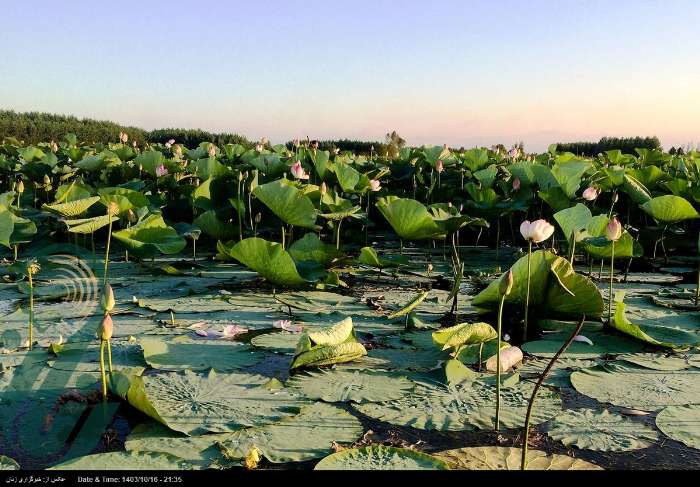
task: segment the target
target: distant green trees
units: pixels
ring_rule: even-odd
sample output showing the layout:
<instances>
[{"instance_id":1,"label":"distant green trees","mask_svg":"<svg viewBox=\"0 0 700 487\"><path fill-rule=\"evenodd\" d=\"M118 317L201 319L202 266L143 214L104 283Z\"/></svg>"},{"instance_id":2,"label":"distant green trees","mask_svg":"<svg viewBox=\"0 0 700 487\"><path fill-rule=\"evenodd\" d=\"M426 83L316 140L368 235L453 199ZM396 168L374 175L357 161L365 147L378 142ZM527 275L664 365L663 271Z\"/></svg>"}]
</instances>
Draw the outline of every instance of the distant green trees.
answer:
<instances>
[{"instance_id":1,"label":"distant green trees","mask_svg":"<svg viewBox=\"0 0 700 487\"><path fill-rule=\"evenodd\" d=\"M631 154L636 155L635 148L654 149L661 149L661 145L657 136L651 137L603 137L597 142L583 142L557 143L557 152L570 152L579 155L593 157L600 153L610 150L619 150L626 154Z\"/></svg>"},{"instance_id":2,"label":"distant green trees","mask_svg":"<svg viewBox=\"0 0 700 487\"><path fill-rule=\"evenodd\" d=\"M78 117L36 112L19 113L11 110L0 110L0 140L7 137L13 137L28 144L35 144L52 140L58 141L64 139L65 135L72 133L76 135L78 140L90 143L97 143L118 142L120 132L126 132L129 136L129 141L135 141L142 146L146 140L146 131L140 128L121 125L113 122L88 119L78 119Z\"/></svg>"},{"instance_id":3,"label":"distant green trees","mask_svg":"<svg viewBox=\"0 0 700 487\"><path fill-rule=\"evenodd\" d=\"M254 144L244 136L230 133L213 133L197 129L164 128L166 129L157 129L146 133L147 140L152 143L165 143L172 139L178 143L183 144L187 147L195 147L204 142L210 142L218 145L233 144L240 144L246 147L250 147Z\"/></svg>"}]
</instances>

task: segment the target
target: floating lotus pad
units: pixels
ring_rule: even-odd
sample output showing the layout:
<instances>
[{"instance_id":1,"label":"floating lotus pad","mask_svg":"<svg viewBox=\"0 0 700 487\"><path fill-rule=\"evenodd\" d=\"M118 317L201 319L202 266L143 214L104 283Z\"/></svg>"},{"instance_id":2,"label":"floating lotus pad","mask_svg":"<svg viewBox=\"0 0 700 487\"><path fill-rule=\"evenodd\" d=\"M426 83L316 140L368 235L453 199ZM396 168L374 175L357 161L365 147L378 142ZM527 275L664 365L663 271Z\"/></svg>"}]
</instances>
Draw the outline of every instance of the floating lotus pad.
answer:
<instances>
[{"instance_id":1,"label":"floating lotus pad","mask_svg":"<svg viewBox=\"0 0 700 487\"><path fill-rule=\"evenodd\" d=\"M662 410L656 417L656 425L667 436L688 446L696 449L700 449L700 404L694 404L692 405L686 405L670 406Z\"/></svg>"},{"instance_id":2,"label":"floating lotus pad","mask_svg":"<svg viewBox=\"0 0 700 487\"><path fill-rule=\"evenodd\" d=\"M579 409L575 410L568 410L559 415L552 421L547 434L553 439L559 441L568 447L573 446L583 449L598 451L630 451L649 447L658 440L659 436L657 431L641 422L633 420L627 417L604 410L600 411L589 409Z\"/></svg>"},{"instance_id":3,"label":"floating lotus pad","mask_svg":"<svg viewBox=\"0 0 700 487\"><path fill-rule=\"evenodd\" d=\"M251 345L257 348L262 348L277 353L292 355L294 354L300 335L281 331L283 332L274 332L261 334L251 339Z\"/></svg>"},{"instance_id":4,"label":"floating lotus pad","mask_svg":"<svg viewBox=\"0 0 700 487\"><path fill-rule=\"evenodd\" d=\"M690 369L671 372L651 370L632 365L626 366L619 363L613 363L574 372L571 376L571 382L577 391L592 398L619 406L648 411L657 411L667 406L691 404L696 402L700 396L700 369Z\"/></svg>"},{"instance_id":5,"label":"floating lotus pad","mask_svg":"<svg viewBox=\"0 0 700 487\"><path fill-rule=\"evenodd\" d=\"M471 447L445 451L435 454L435 457L442 459L449 464L452 469L475 470L521 470L521 448L486 446L484 447ZM529 449L526 459L526 470L603 470L599 466L580 459L558 454L548 454L543 451Z\"/></svg>"},{"instance_id":6,"label":"floating lotus pad","mask_svg":"<svg viewBox=\"0 0 700 487\"><path fill-rule=\"evenodd\" d=\"M266 425L297 413L300 407L307 403L296 390L285 388L269 388L264 386L270 381L266 377L241 373L217 374L213 370L204 375L198 375L186 369L183 374L171 373L133 377L128 393L128 401L135 407L173 430L192 435L199 435L211 432L217 433L233 431L242 427Z\"/></svg>"},{"instance_id":7,"label":"floating lotus pad","mask_svg":"<svg viewBox=\"0 0 700 487\"><path fill-rule=\"evenodd\" d=\"M637 365L645 368L662 371L676 371L686 369L692 367L700 367L700 354L681 353L672 355L657 353L637 353L635 354L627 354L618 356L617 359Z\"/></svg>"},{"instance_id":8,"label":"floating lotus pad","mask_svg":"<svg viewBox=\"0 0 700 487\"><path fill-rule=\"evenodd\" d=\"M379 420L402 426L410 426L418 429L448 431L458 431L472 429L492 429L494 425L496 389L495 385L479 380L445 387L439 384L418 383L414 392L394 401L353 405L356 409L362 413ZM506 429L523 427L526 410L534 385L528 382L519 382L513 386L501 390L500 424ZM532 424L539 424L561 412L561 400L557 393L546 388L541 390L538 396L537 407L533 410Z\"/></svg>"},{"instance_id":9,"label":"floating lotus pad","mask_svg":"<svg viewBox=\"0 0 700 487\"><path fill-rule=\"evenodd\" d=\"M261 360L262 356L253 352L249 346L239 343L226 340L197 340L184 336L180 336L169 340L153 337L148 337L141 339L140 343L145 361L152 367L161 370L174 371L185 370L204 371L212 368L221 372L232 371L250 366Z\"/></svg>"},{"instance_id":10,"label":"floating lotus pad","mask_svg":"<svg viewBox=\"0 0 700 487\"><path fill-rule=\"evenodd\" d=\"M440 362L448 359L449 355L436 349L430 350L394 349L375 349L369 350L368 355L369 358L378 360L378 366L387 370L399 370L421 371L430 370L438 366Z\"/></svg>"},{"instance_id":11,"label":"floating lotus pad","mask_svg":"<svg viewBox=\"0 0 700 487\"><path fill-rule=\"evenodd\" d=\"M227 438L231 433L210 434L198 436L188 436L171 430L156 421L149 421L136 426L127 437L124 445L126 450L132 452L155 452L164 453L179 457L188 462L206 468L222 457L221 451L215 444Z\"/></svg>"},{"instance_id":12,"label":"floating lotus pad","mask_svg":"<svg viewBox=\"0 0 700 487\"><path fill-rule=\"evenodd\" d=\"M322 460L316 465L315 470L445 470L450 469L445 462L432 456L413 450L380 445L374 445L356 449L346 449L328 456Z\"/></svg>"},{"instance_id":13,"label":"floating lotus pad","mask_svg":"<svg viewBox=\"0 0 700 487\"><path fill-rule=\"evenodd\" d=\"M0 455L0 470L19 470L20 468L19 464L14 460L13 459L3 455Z\"/></svg>"},{"instance_id":14,"label":"floating lotus pad","mask_svg":"<svg viewBox=\"0 0 700 487\"><path fill-rule=\"evenodd\" d=\"M95 454L72 459L49 468L49 470L80 470L84 471L99 470L194 470L193 465L175 456L163 453L141 452L110 452Z\"/></svg>"},{"instance_id":15,"label":"floating lotus pad","mask_svg":"<svg viewBox=\"0 0 700 487\"><path fill-rule=\"evenodd\" d=\"M572 387L570 380L570 376L573 371L592 367L599 364L599 360L586 360L574 358L560 358L556 362L545 379L544 384L556 387ZM523 379L536 381L550 362L550 359L534 359L525 361L522 366L517 369Z\"/></svg>"},{"instance_id":16,"label":"floating lotus pad","mask_svg":"<svg viewBox=\"0 0 700 487\"><path fill-rule=\"evenodd\" d=\"M230 434L219 445L224 457L230 460L243 459L254 446L260 449L264 457L271 462L278 463L305 461L322 457L331 453L333 444L350 444L362 435L363 427L359 420L345 411L331 405L319 402L302 408L299 414L263 427L243 429Z\"/></svg>"},{"instance_id":17,"label":"floating lotus pad","mask_svg":"<svg viewBox=\"0 0 700 487\"><path fill-rule=\"evenodd\" d=\"M375 371L359 372L361 371L336 370L328 371L310 372L296 375L288 381L288 386L299 388L305 396L311 399L318 399L328 402L353 402L357 403L386 401L398 399L404 396L412 390L415 384L406 378L392 374Z\"/></svg>"},{"instance_id":18,"label":"floating lotus pad","mask_svg":"<svg viewBox=\"0 0 700 487\"><path fill-rule=\"evenodd\" d=\"M564 358L587 359L594 359L608 354L635 353L644 349L643 344L631 338L600 332L592 332L580 333L592 341L593 345L583 342L572 342L562 356ZM521 347L523 351L535 356L545 358L552 358L561 348L570 336L571 332L551 334L545 335L543 339L525 343Z\"/></svg>"}]
</instances>

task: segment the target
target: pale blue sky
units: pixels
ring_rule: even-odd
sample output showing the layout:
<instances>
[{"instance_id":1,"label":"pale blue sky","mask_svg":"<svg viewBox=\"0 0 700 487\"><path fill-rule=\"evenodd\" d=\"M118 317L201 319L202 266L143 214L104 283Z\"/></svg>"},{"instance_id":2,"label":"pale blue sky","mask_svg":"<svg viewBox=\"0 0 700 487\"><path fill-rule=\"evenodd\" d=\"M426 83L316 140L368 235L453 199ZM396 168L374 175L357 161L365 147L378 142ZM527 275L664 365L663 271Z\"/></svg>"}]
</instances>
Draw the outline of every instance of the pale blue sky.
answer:
<instances>
[{"instance_id":1,"label":"pale blue sky","mask_svg":"<svg viewBox=\"0 0 700 487\"><path fill-rule=\"evenodd\" d=\"M380 139L388 130L397 129L411 144L444 143L467 146L524 140L528 149L543 149L552 140L595 139L604 135L658 135L666 147L700 140L700 0L370 0L144 1L101 2L77 0L63 2L0 0L0 108L64 113L114 120L148 128L174 126L231 131L281 142L295 137Z\"/></svg>"}]
</instances>

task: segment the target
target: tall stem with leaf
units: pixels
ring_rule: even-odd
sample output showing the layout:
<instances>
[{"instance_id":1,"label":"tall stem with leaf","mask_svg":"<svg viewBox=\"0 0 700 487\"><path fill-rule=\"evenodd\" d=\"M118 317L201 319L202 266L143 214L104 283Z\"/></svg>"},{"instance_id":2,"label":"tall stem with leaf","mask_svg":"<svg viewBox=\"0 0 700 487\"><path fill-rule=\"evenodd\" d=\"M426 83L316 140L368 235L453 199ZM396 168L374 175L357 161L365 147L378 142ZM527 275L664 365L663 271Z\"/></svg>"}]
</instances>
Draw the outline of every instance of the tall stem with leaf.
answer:
<instances>
[{"instance_id":1,"label":"tall stem with leaf","mask_svg":"<svg viewBox=\"0 0 700 487\"><path fill-rule=\"evenodd\" d=\"M500 404L501 382L501 371L502 367L501 358L502 326L502 316L505 300L512 290L514 280L512 270L509 270L501 279L499 287L499 292L501 296L499 304L497 328L497 349L496 353L497 361L497 368L496 385L497 391L496 402L495 425L495 430L499 432L500 424Z\"/></svg>"},{"instance_id":2,"label":"tall stem with leaf","mask_svg":"<svg viewBox=\"0 0 700 487\"><path fill-rule=\"evenodd\" d=\"M527 340L528 321L529 309L530 294L531 276L531 263L532 245L532 241L528 239L527 274L526 295L524 315L523 334L523 341Z\"/></svg>"},{"instance_id":3,"label":"tall stem with leaf","mask_svg":"<svg viewBox=\"0 0 700 487\"><path fill-rule=\"evenodd\" d=\"M611 243L610 277L609 284L608 309L608 325L612 323L613 286L614 270L615 243L622 235L622 226L617 217L613 217L606 227L606 237Z\"/></svg>"}]
</instances>

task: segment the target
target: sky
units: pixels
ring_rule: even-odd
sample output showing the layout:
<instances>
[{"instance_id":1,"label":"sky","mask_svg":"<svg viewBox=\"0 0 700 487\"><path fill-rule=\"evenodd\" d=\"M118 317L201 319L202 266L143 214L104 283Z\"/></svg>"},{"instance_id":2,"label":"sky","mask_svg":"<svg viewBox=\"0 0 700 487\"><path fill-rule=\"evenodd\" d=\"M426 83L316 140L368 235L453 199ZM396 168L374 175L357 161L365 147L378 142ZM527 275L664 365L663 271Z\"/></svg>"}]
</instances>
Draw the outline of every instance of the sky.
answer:
<instances>
[{"instance_id":1,"label":"sky","mask_svg":"<svg viewBox=\"0 0 700 487\"><path fill-rule=\"evenodd\" d=\"M555 141L596 140L603 136L657 135L665 147L700 143L700 1L694 0L235 0L122 0L118 2L26 0L0 0L0 108L22 111L43 111L109 120L145 128L180 127L240 133L254 140L264 136L276 143L296 138L381 140L388 131L397 130L411 145L444 144L467 147L524 141L527 150L542 150Z\"/></svg>"}]
</instances>

